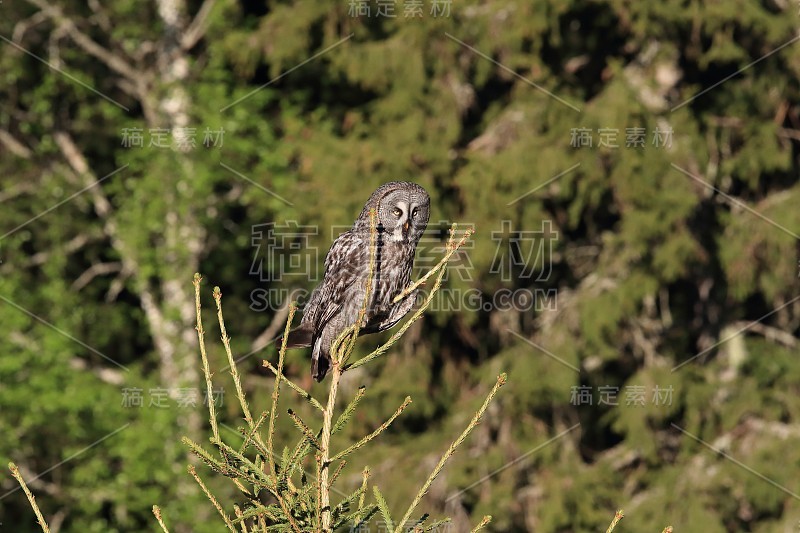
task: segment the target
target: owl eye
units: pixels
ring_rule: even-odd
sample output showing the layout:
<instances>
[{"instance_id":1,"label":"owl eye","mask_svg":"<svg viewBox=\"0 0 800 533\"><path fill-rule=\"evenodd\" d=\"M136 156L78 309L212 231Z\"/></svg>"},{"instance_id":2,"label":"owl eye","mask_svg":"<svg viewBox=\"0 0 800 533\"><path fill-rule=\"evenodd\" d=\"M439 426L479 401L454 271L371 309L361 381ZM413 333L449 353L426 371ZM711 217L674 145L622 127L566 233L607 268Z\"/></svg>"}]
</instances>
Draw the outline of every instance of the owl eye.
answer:
<instances>
[{"instance_id":1,"label":"owl eye","mask_svg":"<svg viewBox=\"0 0 800 533\"><path fill-rule=\"evenodd\" d=\"M396 207L395 207L393 211L393 214L397 217L399 218L402 214L402 210Z\"/></svg>"},{"instance_id":2,"label":"owl eye","mask_svg":"<svg viewBox=\"0 0 800 533\"><path fill-rule=\"evenodd\" d=\"M412 212L412 218L416 218L418 212L418 208L414 208Z\"/></svg>"}]
</instances>

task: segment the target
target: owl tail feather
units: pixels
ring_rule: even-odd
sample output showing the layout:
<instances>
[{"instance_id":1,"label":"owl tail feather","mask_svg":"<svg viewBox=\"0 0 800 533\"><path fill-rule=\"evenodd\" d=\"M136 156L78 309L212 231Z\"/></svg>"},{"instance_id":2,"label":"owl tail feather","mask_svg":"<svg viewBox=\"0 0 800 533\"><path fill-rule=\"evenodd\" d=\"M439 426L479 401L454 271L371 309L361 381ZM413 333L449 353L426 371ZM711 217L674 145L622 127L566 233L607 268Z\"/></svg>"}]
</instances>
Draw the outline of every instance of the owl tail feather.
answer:
<instances>
[{"instance_id":1,"label":"owl tail feather","mask_svg":"<svg viewBox=\"0 0 800 533\"><path fill-rule=\"evenodd\" d=\"M317 354L312 356L311 373L314 380L318 382L322 381L327 373L330 366L330 361L327 354Z\"/></svg>"},{"instance_id":2,"label":"owl tail feather","mask_svg":"<svg viewBox=\"0 0 800 533\"><path fill-rule=\"evenodd\" d=\"M315 339L313 351L312 352L311 373L314 380L318 382L322 382L330 367L330 356L327 349L323 347L322 337Z\"/></svg>"},{"instance_id":3,"label":"owl tail feather","mask_svg":"<svg viewBox=\"0 0 800 533\"><path fill-rule=\"evenodd\" d=\"M313 327L309 324L302 324L289 332L287 339L287 349L290 348L311 347L313 340ZM282 344L282 336L276 340L277 347Z\"/></svg>"}]
</instances>

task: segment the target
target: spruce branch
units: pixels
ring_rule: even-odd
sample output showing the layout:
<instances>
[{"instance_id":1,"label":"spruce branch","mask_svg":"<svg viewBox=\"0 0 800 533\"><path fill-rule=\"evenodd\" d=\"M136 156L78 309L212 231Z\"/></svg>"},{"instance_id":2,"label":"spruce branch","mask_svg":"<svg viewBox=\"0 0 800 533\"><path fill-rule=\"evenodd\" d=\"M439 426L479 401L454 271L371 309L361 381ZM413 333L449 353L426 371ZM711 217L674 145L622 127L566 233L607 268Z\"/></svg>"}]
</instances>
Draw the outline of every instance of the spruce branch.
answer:
<instances>
[{"instance_id":1,"label":"spruce branch","mask_svg":"<svg viewBox=\"0 0 800 533\"><path fill-rule=\"evenodd\" d=\"M362 473L362 477L361 494L359 498L358 508L359 510L363 509L366 492L367 483L370 476L370 471L369 467L365 467Z\"/></svg>"},{"instance_id":2,"label":"spruce branch","mask_svg":"<svg viewBox=\"0 0 800 533\"><path fill-rule=\"evenodd\" d=\"M333 512L334 528L336 527L336 523L340 518L342 516L350 510L352 504L354 504L356 500L362 496L365 487L360 487L355 491L346 497L334 508ZM362 511L358 509L354 512L358 513Z\"/></svg>"},{"instance_id":3,"label":"spruce branch","mask_svg":"<svg viewBox=\"0 0 800 533\"><path fill-rule=\"evenodd\" d=\"M189 465L187 469L209 499L214 507L216 508L229 530L235 533L237 532L233 524L217 500L203 482L192 465Z\"/></svg>"},{"instance_id":4,"label":"spruce branch","mask_svg":"<svg viewBox=\"0 0 800 533\"><path fill-rule=\"evenodd\" d=\"M440 286L445 271L443 269L437 277L433 287L428 296L418 310L415 311L411 318L404 323L385 343L366 356L346 366L345 370L350 370L364 365L379 357L389 350L405 333L424 313L432 302L433 298Z\"/></svg>"},{"instance_id":5,"label":"spruce branch","mask_svg":"<svg viewBox=\"0 0 800 533\"><path fill-rule=\"evenodd\" d=\"M252 427L244 435L244 440L240 448L240 452L244 452L250 442L257 433L259 429L268 415L268 411L263 411Z\"/></svg>"},{"instance_id":6,"label":"spruce branch","mask_svg":"<svg viewBox=\"0 0 800 533\"><path fill-rule=\"evenodd\" d=\"M281 347L279 351L279 356L278 365L275 374L275 379L272 397L272 403L269 424L267 439L267 450L269 455L266 459L269 461L270 469L274 478L277 479L277 475L274 462L273 455L274 426L277 415L277 409L279 397L281 379L289 332L291 327L294 314L296 310L296 306L293 302L289 308L289 312L286 325L282 339Z\"/></svg>"},{"instance_id":7,"label":"spruce branch","mask_svg":"<svg viewBox=\"0 0 800 533\"><path fill-rule=\"evenodd\" d=\"M379 511L392 531L395 527L385 499L379 488L372 486L377 504L366 506L365 501L370 470L363 470L361 487L334 506L331 502L331 489L347 465L346 458L383 433L412 401L409 396L388 419L372 432L336 454L331 454L331 436L344 428L365 396L365 388L361 386L339 416L334 418L342 375L346 370L360 366L385 353L429 307L445 276L447 264L472 233L468 231L456 241L455 225L451 228L446 254L434 268L403 292L405 298L434 275L435 283L421 306L387 341L367 356L353 363L348 362L370 309L377 267L378 228L376 210L370 210L369 269L364 279L364 298L356 321L336 338L330 347L331 377L327 400L324 406L308 392L283 374L288 338L296 308L294 304L290 306L276 365L264 360L263 366L270 369L274 376L271 407L254 420L248 404L224 322L220 288L213 290L222 342L246 425L237 429L244 439L237 450L224 443L219 436L214 405L209 401L209 413L214 435L210 440L222 456L218 458L187 438L183 440L190 450L219 474L229 477L251 503L245 511L234 505L235 520L231 520L191 466L190 471L231 530L236 523L244 533L250 530L330 533L348 523L356 525L367 524ZM316 434L293 408L286 412L302 435L293 449L284 447L280 458L275 455L275 422L277 418L282 382L322 414L322 427ZM448 459L477 423L496 391L506 378L502 375L484 404L463 434L453 443L413 501L405 517L396 528L400 530ZM212 384L200 312L199 287L202 278L197 274L195 280L197 327L206 384L211 398ZM315 454L316 482L309 482L302 463L314 447L319 451ZM263 506L257 496L262 489L275 497L275 503ZM429 531L433 526L422 526L429 516L423 515L411 529L415 531ZM267 438L262 440L261 430L268 416ZM300 484L296 486L292 478L300 470ZM249 450L255 450L255 460L245 455ZM252 492L241 483L252 485Z\"/></svg>"},{"instance_id":8,"label":"spruce branch","mask_svg":"<svg viewBox=\"0 0 800 533\"><path fill-rule=\"evenodd\" d=\"M301 461L311 450L312 446L308 439L303 436L298 443L289 459L288 465L283 469L283 475L288 478L292 476L295 470L301 470ZM319 436L317 436L315 440L319 441Z\"/></svg>"},{"instance_id":9,"label":"spruce branch","mask_svg":"<svg viewBox=\"0 0 800 533\"><path fill-rule=\"evenodd\" d=\"M624 516L624 512L621 508L620 510L616 511L615 516L608 528L607 527L606 533L612 533L615 528L620 521Z\"/></svg>"},{"instance_id":10,"label":"spruce branch","mask_svg":"<svg viewBox=\"0 0 800 533\"><path fill-rule=\"evenodd\" d=\"M217 316L221 334L221 339L228 359L230 371L235 387L242 411L249 428L253 431L254 422L242 389L241 382L238 371L232 352L230 344L230 338L227 334L222 309L222 295L219 287L215 286L213 290L213 297L215 301L217 309Z\"/></svg>"},{"instance_id":11,"label":"spruce branch","mask_svg":"<svg viewBox=\"0 0 800 533\"><path fill-rule=\"evenodd\" d=\"M281 373L280 375L280 379L318 410L324 412L324 406L309 393L308 392ZM262 365L267 368L276 376L278 376L278 370L267 360L263 360Z\"/></svg>"},{"instance_id":12,"label":"spruce branch","mask_svg":"<svg viewBox=\"0 0 800 533\"><path fill-rule=\"evenodd\" d=\"M498 378L483 404L475 414L469 424L464 431L451 445L444 454L427 479L417 494L403 517L400 521L395 533L401 533L401 527L410 517L414 510L428 490L430 486L441 471L447 461L477 425L487 408L489 404L499 390L507 381L506 373L502 373Z\"/></svg>"},{"instance_id":13,"label":"spruce branch","mask_svg":"<svg viewBox=\"0 0 800 533\"><path fill-rule=\"evenodd\" d=\"M332 462L343 458L360 448L376 437L388 427L402 412L412 401L411 397L407 396L401 405L389 419L382 424L374 431L346 449L333 456L330 460Z\"/></svg>"},{"instance_id":14,"label":"spruce branch","mask_svg":"<svg viewBox=\"0 0 800 533\"><path fill-rule=\"evenodd\" d=\"M450 260L452 256L460 247L464 245L467 240L475 231L471 229L466 230L461 239L455 244L452 243L452 236L455 234L456 224L453 224L451 228L451 236L448 244L446 253L437 265L436 265L421 278L409 286L405 289L393 299L393 303L398 303L410 294L416 289L423 284L434 274L445 267Z\"/></svg>"},{"instance_id":15,"label":"spruce branch","mask_svg":"<svg viewBox=\"0 0 800 533\"><path fill-rule=\"evenodd\" d=\"M347 463L347 461L346 460L342 460L337 468L332 475L329 483L329 487L332 487L342 470Z\"/></svg>"},{"instance_id":16,"label":"spruce branch","mask_svg":"<svg viewBox=\"0 0 800 533\"><path fill-rule=\"evenodd\" d=\"M338 389L344 365L354 349L354 345L371 300L373 280L377 254L377 211L373 208L369 213L370 219L369 267L365 283L364 300L356 323L338 337L332 344L330 352L332 372L327 405L323 413L323 425L320 443L318 489L320 495L321 529L324 533L332 532L332 515L330 501L329 467L331 462L330 457L330 442L333 426L333 417ZM349 331L351 336L349 341L345 341Z\"/></svg>"},{"instance_id":17,"label":"spruce branch","mask_svg":"<svg viewBox=\"0 0 800 533\"><path fill-rule=\"evenodd\" d=\"M360 386L355 396L342 413L337 420L332 429L332 435L343 429L343 428L352 416L356 408L360 401L364 396L366 387Z\"/></svg>"},{"instance_id":18,"label":"spruce branch","mask_svg":"<svg viewBox=\"0 0 800 533\"><path fill-rule=\"evenodd\" d=\"M274 521L278 521L279 517L277 513L279 507L275 505L265 506L259 501L250 499L251 507L241 513L240 517L237 513L237 518L232 521L235 524L239 523L244 520L251 518L256 518L263 519L265 516ZM266 524L261 528L266 530Z\"/></svg>"},{"instance_id":19,"label":"spruce branch","mask_svg":"<svg viewBox=\"0 0 800 533\"><path fill-rule=\"evenodd\" d=\"M249 533L246 523L243 519L243 513L238 505L234 505L233 507L237 518L234 522L235 524L237 520L239 524L243 533Z\"/></svg>"},{"instance_id":20,"label":"spruce branch","mask_svg":"<svg viewBox=\"0 0 800 533\"><path fill-rule=\"evenodd\" d=\"M316 437L310 428L292 409L288 409L288 414L296 426L310 443L316 448L318 449L320 448L320 444Z\"/></svg>"},{"instance_id":21,"label":"spruce branch","mask_svg":"<svg viewBox=\"0 0 800 533\"><path fill-rule=\"evenodd\" d=\"M377 486L373 485L373 493L375 497L377 505L383 518L387 531L399 531L402 527L403 520L400 524L396 530L388 508L388 505L383 495Z\"/></svg>"},{"instance_id":22,"label":"spruce branch","mask_svg":"<svg viewBox=\"0 0 800 533\"><path fill-rule=\"evenodd\" d=\"M160 507L156 505L152 505L152 511L161 528L164 533L169 533L167 528L163 521Z\"/></svg>"},{"instance_id":23,"label":"spruce branch","mask_svg":"<svg viewBox=\"0 0 800 533\"><path fill-rule=\"evenodd\" d=\"M335 355L331 352L332 360L332 373L328 401L324 414L320 451L318 455L319 474L317 479L320 498L321 524L322 532L327 533L331 531L330 489L328 479L330 456L330 442L333 414L341 373L341 369Z\"/></svg>"},{"instance_id":24,"label":"spruce branch","mask_svg":"<svg viewBox=\"0 0 800 533\"><path fill-rule=\"evenodd\" d=\"M350 531L359 531L361 526L368 523L378 512L378 507L373 505L367 508L358 510L346 516L334 525L335 529L346 523L351 522L352 524Z\"/></svg>"},{"instance_id":25,"label":"spruce branch","mask_svg":"<svg viewBox=\"0 0 800 533\"><path fill-rule=\"evenodd\" d=\"M451 522L450 517L438 520L437 520L426 526L422 530L423 532L434 531L438 531L438 528L443 525Z\"/></svg>"},{"instance_id":26,"label":"spruce branch","mask_svg":"<svg viewBox=\"0 0 800 533\"><path fill-rule=\"evenodd\" d=\"M213 391L212 376L209 367L204 338L204 331L202 323L200 296L200 288L202 277L199 273L195 273L193 283L195 290L196 327L200 349L203 371L205 377L207 392L207 401L209 413L209 420L211 425L214 438L219 439L219 434L213 398Z\"/></svg>"},{"instance_id":27,"label":"spruce branch","mask_svg":"<svg viewBox=\"0 0 800 533\"><path fill-rule=\"evenodd\" d=\"M429 513L424 513L421 517L414 522L411 526L409 526L414 533L423 532L424 530L422 525L429 517Z\"/></svg>"},{"instance_id":28,"label":"spruce branch","mask_svg":"<svg viewBox=\"0 0 800 533\"><path fill-rule=\"evenodd\" d=\"M482 529L491 522L492 517L490 516L492 515L485 515L477 526L471 530L471 533L476 533Z\"/></svg>"},{"instance_id":29,"label":"spruce branch","mask_svg":"<svg viewBox=\"0 0 800 533\"><path fill-rule=\"evenodd\" d=\"M44 533L50 533L50 529L39 508L36 502L35 497L31 492L27 486L15 463L9 462L8 467L12 475L17 481L23 490L37 518L37 520Z\"/></svg>"},{"instance_id":30,"label":"spruce branch","mask_svg":"<svg viewBox=\"0 0 800 533\"><path fill-rule=\"evenodd\" d=\"M243 477L255 485L264 488L273 494L276 498L280 498L280 493L277 489L277 482L265 474L256 464L233 448L221 441L214 441L212 438L212 443L216 445L225 459L229 469L233 471L233 475L228 477Z\"/></svg>"},{"instance_id":31,"label":"spruce branch","mask_svg":"<svg viewBox=\"0 0 800 533\"><path fill-rule=\"evenodd\" d=\"M184 436L181 440L190 450L193 453L205 463L213 470L218 473L227 477L232 477L236 475L229 464L223 463L214 457L199 444Z\"/></svg>"}]
</instances>

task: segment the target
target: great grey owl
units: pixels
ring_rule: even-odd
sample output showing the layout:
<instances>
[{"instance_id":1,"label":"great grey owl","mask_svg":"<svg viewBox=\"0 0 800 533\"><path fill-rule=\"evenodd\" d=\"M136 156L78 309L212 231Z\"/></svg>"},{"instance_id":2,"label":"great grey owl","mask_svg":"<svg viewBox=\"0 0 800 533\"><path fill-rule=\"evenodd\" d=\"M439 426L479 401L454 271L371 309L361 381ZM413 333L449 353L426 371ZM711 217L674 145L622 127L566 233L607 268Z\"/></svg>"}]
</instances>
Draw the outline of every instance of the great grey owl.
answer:
<instances>
[{"instance_id":1,"label":"great grey owl","mask_svg":"<svg viewBox=\"0 0 800 533\"><path fill-rule=\"evenodd\" d=\"M333 243L324 261L324 278L312 293L303 315L300 326L290 332L287 339L287 347L313 347L311 373L315 381L322 381L330 366L330 350L332 342L347 328L354 325L364 304L366 285L370 262L370 210L375 208L377 228L373 282L365 317L359 335L383 331L393 326L412 308L416 298L416 290L395 304L392 300L410 284L416 248L429 220L430 197L423 187L410 182L388 182L373 192L351 229L341 234Z\"/></svg>"}]
</instances>

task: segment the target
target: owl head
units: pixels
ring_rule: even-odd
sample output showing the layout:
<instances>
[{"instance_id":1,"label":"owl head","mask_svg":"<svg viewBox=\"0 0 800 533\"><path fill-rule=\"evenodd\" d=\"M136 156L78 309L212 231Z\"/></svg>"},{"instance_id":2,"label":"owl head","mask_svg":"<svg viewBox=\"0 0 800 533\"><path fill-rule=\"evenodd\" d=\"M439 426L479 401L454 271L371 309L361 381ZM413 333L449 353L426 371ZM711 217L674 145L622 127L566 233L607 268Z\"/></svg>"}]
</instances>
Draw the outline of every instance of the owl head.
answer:
<instances>
[{"instance_id":1,"label":"owl head","mask_svg":"<svg viewBox=\"0 0 800 533\"><path fill-rule=\"evenodd\" d=\"M369 229L370 209L375 208L377 212L377 222L387 239L394 242L412 242L416 244L421 237L428 223L430 207L430 197L424 188L414 183L408 182L390 182L383 185L373 192L363 209L357 223Z\"/></svg>"}]
</instances>

